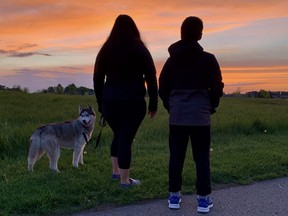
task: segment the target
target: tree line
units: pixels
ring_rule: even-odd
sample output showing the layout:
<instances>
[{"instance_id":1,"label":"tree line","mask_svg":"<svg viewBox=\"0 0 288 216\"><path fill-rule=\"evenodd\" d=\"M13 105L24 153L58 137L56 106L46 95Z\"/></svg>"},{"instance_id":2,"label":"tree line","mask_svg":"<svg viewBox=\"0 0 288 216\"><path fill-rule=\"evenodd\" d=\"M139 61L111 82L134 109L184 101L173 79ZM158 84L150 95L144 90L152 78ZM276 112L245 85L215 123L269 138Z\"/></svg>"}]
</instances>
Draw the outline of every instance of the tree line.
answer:
<instances>
[{"instance_id":1,"label":"tree line","mask_svg":"<svg viewBox=\"0 0 288 216\"><path fill-rule=\"evenodd\" d=\"M94 90L82 86L78 87L73 83L69 85L65 87L64 87L60 84L59 84L56 86L51 86L46 89L38 90L37 93L41 93L48 94L46 93L58 94L77 95L92 95L94 94ZM0 85L0 90L12 91L16 91L20 92L29 93L29 89L27 87L23 88L21 86L17 85L15 85L11 88L9 88L3 85Z\"/></svg>"},{"instance_id":2,"label":"tree line","mask_svg":"<svg viewBox=\"0 0 288 216\"><path fill-rule=\"evenodd\" d=\"M267 98L265 99L273 98L277 98L288 99L288 92L286 91L269 91L262 89L258 91L252 91L244 93L241 92L241 88L239 86L235 91L229 94L224 94L224 96L229 97L242 97L259 98Z\"/></svg>"},{"instance_id":3,"label":"tree line","mask_svg":"<svg viewBox=\"0 0 288 216\"><path fill-rule=\"evenodd\" d=\"M64 88L61 84L56 85L58 86L53 86L49 87L46 89L38 90L37 93L42 93L46 94L48 93L57 94L78 95L94 95L94 90L82 86L78 87L74 84L72 83ZM224 96L229 97L243 97L264 98L283 98L288 99L288 92L286 91L279 91L277 92L269 91L261 89L260 91L254 91L243 93L242 92L240 87L238 87L234 92L227 94L224 93ZM25 87L26 88L20 88L22 87L18 85L14 85L11 89L3 85L0 85L0 90L16 91L20 92L29 93L29 89Z\"/></svg>"}]
</instances>

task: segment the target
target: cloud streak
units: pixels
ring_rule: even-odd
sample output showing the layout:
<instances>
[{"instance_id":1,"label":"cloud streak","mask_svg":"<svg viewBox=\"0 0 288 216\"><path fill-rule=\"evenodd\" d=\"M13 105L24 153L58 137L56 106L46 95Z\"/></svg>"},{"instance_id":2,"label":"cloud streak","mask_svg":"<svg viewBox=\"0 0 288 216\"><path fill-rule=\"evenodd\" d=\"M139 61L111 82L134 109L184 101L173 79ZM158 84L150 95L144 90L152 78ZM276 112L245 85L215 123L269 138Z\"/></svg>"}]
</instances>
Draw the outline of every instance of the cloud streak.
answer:
<instances>
[{"instance_id":1,"label":"cloud streak","mask_svg":"<svg viewBox=\"0 0 288 216\"><path fill-rule=\"evenodd\" d=\"M0 54L5 55L9 57L29 57L35 55L47 56L51 56L51 55L46 53L32 52L23 52L13 51L9 50L9 51L4 50L0 50Z\"/></svg>"},{"instance_id":2,"label":"cloud streak","mask_svg":"<svg viewBox=\"0 0 288 216\"><path fill-rule=\"evenodd\" d=\"M21 50L23 50L32 49L37 47L37 44L33 44L25 43L26 44L21 44L17 46L10 45L8 46L13 48L9 50L6 50L0 49L0 54L9 57L29 57L35 55L47 56L51 56L51 54L38 52L37 51L31 52L25 52Z\"/></svg>"}]
</instances>

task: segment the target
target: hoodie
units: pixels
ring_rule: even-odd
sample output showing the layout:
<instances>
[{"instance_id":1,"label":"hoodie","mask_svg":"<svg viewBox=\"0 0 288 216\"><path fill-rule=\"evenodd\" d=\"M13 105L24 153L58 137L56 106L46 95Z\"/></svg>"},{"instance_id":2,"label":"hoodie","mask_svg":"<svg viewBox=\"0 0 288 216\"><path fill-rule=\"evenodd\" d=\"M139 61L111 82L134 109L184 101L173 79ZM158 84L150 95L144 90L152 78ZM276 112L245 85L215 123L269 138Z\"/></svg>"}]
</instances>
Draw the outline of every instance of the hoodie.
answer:
<instances>
[{"instance_id":1,"label":"hoodie","mask_svg":"<svg viewBox=\"0 0 288 216\"><path fill-rule=\"evenodd\" d=\"M169 46L168 51L170 56L165 63L161 72L159 80L159 95L163 102L164 107L167 109L170 115L169 124L174 125L205 126L210 125L210 115L216 112L216 108L218 107L220 98L223 94L224 83L222 81L221 71L218 63L214 55L204 51L197 41L181 40Z\"/></svg>"}]
</instances>

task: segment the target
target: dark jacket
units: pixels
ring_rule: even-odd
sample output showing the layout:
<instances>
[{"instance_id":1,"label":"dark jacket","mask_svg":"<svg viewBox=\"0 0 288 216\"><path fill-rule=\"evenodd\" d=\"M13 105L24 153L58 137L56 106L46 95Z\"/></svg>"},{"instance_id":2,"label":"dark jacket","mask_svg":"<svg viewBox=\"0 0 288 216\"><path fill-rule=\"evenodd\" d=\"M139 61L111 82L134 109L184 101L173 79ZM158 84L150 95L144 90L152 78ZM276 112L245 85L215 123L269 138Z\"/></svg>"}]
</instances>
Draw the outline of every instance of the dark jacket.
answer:
<instances>
[{"instance_id":1,"label":"dark jacket","mask_svg":"<svg viewBox=\"0 0 288 216\"><path fill-rule=\"evenodd\" d=\"M152 57L147 48L140 42L135 44L122 42L123 43L109 47L109 45L104 45L98 54L95 63L93 80L94 82L94 89L96 96L99 110L101 113L101 105L102 99L123 100L130 100L144 98L146 91L145 81L147 85L149 100L148 111L157 111L158 93L156 71Z\"/></svg>"},{"instance_id":2,"label":"dark jacket","mask_svg":"<svg viewBox=\"0 0 288 216\"><path fill-rule=\"evenodd\" d=\"M190 41L180 40L170 46L168 50L170 55L165 64L161 72L159 80L159 95L163 102L164 107L169 111L170 117L170 124L179 125L186 125L199 126L210 125L210 115L214 113L219 104L219 100L223 93L223 89L224 85L222 81L221 71L218 63L214 55L204 51L197 41Z\"/></svg>"}]
</instances>

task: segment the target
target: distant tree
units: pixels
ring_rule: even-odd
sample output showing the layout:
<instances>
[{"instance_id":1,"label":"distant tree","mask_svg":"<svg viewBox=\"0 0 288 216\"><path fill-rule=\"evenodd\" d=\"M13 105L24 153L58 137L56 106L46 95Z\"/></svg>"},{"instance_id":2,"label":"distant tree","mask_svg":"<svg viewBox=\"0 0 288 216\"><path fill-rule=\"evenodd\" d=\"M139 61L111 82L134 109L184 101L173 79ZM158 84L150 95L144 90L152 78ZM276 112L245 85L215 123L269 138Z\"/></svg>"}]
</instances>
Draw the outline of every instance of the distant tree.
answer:
<instances>
[{"instance_id":1,"label":"distant tree","mask_svg":"<svg viewBox=\"0 0 288 216\"><path fill-rule=\"evenodd\" d=\"M77 93L77 89L76 85L72 83L73 84L71 84L66 87L65 86L64 93L67 94L72 95L76 95Z\"/></svg>"},{"instance_id":2,"label":"distant tree","mask_svg":"<svg viewBox=\"0 0 288 216\"><path fill-rule=\"evenodd\" d=\"M6 88L6 86L2 85L0 85L0 90L5 90Z\"/></svg>"},{"instance_id":3,"label":"distant tree","mask_svg":"<svg viewBox=\"0 0 288 216\"><path fill-rule=\"evenodd\" d=\"M23 92L28 93L29 93L29 89L26 87L24 87L23 90Z\"/></svg>"},{"instance_id":4,"label":"distant tree","mask_svg":"<svg viewBox=\"0 0 288 216\"><path fill-rule=\"evenodd\" d=\"M63 94L64 93L64 89L61 84L58 84L56 88L56 93L59 94Z\"/></svg>"},{"instance_id":5,"label":"distant tree","mask_svg":"<svg viewBox=\"0 0 288 216\"><path fill-rule=\"evenodd\" d=\"M261 98L271 98L270 92L262 89L258 92L258 97Z\"/></svg>"},{"instance_id":6,"label":"distant tree","mask_svg":"<svg viewBox=\"0 0 288 216\"><path fill-rule=\"evenodd\" d=\"M14 85L11 90L16 91L17 91L21 92L22 90L20 85Z\"/></svg>"},{"instance_id":7,"label":"distant tree","mask_svg":"<svg viewBox=\"0 0 288 216\"><path fill-rule=\"evenodd\" d=\"M77 88L77 94L84 95L88 92L89 92L89 89L87 87L79 86L81 87Z\"/></svg>"},{"instance_id":8,"label":"distant tree","mask_svg":"<svg viewBox=\"0 0 288 216\"><path fill-rule=\"evenodd\" d=\"M241 96L241 87L237 87L237 89L233 92L232 93L233 96Z\"/></svg>"},{"instance_id":9,"label":"distant tree","mask_svg":"<svg viewBox=\"0 0 288 216\"><path fill-rule=\"evenodd\" d=\"M258 96L258 92L256 91L249 91L251 92L247 92L246 95L251 98L257 98Z\"/></svg>"},{"instance_id":10,"label":"distant tree","mask_svg":"<svg viewBox=\"0 0 288 216\"><path fill-rule=\"evenodd\" d=\"M50 93L56 93L56 87L54 87L50 86L49 88L48 86L47 92Z\"/></svg>"}]
</instances>

